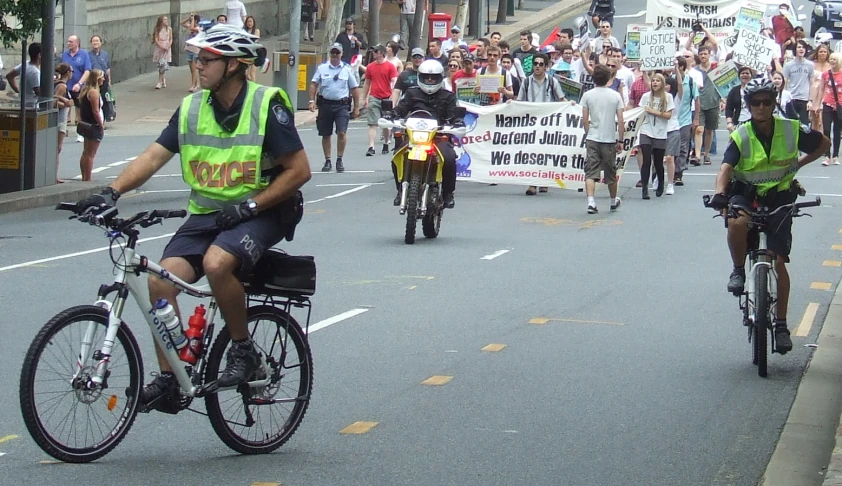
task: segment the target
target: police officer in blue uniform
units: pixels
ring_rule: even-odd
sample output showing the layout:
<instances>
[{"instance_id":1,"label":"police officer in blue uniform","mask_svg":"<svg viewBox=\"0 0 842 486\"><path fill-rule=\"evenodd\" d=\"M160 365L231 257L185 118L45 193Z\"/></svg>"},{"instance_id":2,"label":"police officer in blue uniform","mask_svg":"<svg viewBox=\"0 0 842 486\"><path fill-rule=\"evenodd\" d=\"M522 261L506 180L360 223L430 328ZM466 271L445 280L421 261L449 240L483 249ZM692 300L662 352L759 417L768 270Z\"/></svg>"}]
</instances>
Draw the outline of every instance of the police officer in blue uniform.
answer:
<instances>
[{"instance_id":1,"label":"police officer in blue uniform","mask_svg":"<svg viewBox=\"0 0 842 486\"><path fill-rule=\"evenodd\" d=\"M334 43L331 47L329 53L329 60L318 67L311 81L309 101L309 111L319 109L316 122L318 132L322 139L322 144L325 160L322 172L328 172L332 169L331 154L331 137L335 126L337 137L337 149L336 172L344 172L343 157L346 144L346 135L351 114L350 108L353 101L353 118L357 118L359 114L359 104L358 99L359 83L354 75L352 67L342 61L343 47L340 43Z\"/></svg>"}]
</instances>

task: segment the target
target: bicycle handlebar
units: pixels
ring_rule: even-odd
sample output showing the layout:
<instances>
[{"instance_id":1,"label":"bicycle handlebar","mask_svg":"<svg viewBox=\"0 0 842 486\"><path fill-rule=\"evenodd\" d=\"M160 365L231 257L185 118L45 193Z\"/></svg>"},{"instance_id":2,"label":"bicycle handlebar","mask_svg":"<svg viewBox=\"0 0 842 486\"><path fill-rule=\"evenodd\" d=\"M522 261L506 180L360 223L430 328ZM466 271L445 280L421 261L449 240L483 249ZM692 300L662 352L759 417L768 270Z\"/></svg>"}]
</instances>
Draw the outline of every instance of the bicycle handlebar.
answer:
<instances>
[{"instance_id":1,"label":"bicycle handlebar","mask_svg":"<svg viewBox=\"0 0 842 486\"><path fill-rule=\"evenodd\" d=\"M55 209L73 212L71 219L75 218L95 226L106 227L123 233L132 231L136 225L146 228L152 225L160 223L165 219L176 218L183 218L187 216L187 211L182 209L176 210L162 210L142 211L127 219L115 218L119 213L117 207L90 207L81 211L76 203L67 203L63 202L58 204Z\"/></svg>"},{"instance_id":2,"label":"bicycle handlebar","mask_svg":"<svg viewBox=\"0 0 842 486\"><path fill-rule=\"evenodd\" d=\"M821 206L821 198L817 195L815 200L806 202L785 204L771 211L767 211L762 205L759 209L734 204L729 202L727 208L726 215L717 214L713 217L723 217L725 220L725 226L728 227L727 220L740 217L740 210L748 213L750 219L763 218L769 218L781 212L790 212L791 217L812 216L806 213L802 214L798 211L804 208ZM712 208L711 203L712 197L707 194L703 196L703 202L705 207Z\"/></svg>"}]
</instances>

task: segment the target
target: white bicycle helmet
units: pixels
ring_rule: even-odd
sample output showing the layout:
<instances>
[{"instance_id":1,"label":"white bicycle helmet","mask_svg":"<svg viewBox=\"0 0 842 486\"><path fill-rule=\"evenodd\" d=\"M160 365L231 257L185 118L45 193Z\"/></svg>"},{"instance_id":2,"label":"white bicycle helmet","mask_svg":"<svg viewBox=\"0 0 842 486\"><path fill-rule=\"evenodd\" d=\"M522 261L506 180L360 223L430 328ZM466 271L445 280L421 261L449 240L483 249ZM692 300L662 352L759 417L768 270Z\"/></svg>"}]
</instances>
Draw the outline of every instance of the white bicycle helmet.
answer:
<instances>
[{"instance_id":1,"label":"white bicycle helmet","mask_svg":"<svg viewBox=\"0 0 842 486\"><path fill-rule=\"evenodd\" d=\"M425 94L432 95L439 91L444 86L444 70L442 65L439 61L431 59L423 62L421 64L418 68L418 86Z\"/></svg>"},{"instance_id":2,"label":"white bicycle helmet","mask_svg":"<svg viewBox=\"0 0 842 486\"><path fill-rule=\"evenodd\" d=\"M266 51L264 46L255 41L259 38L242 29L228 24L217 24L205 31L201 32L191 39L187 40L187 44L213 53L222 56L239 58L247 64L265 56Z\"/></svg>"}]
</instances>

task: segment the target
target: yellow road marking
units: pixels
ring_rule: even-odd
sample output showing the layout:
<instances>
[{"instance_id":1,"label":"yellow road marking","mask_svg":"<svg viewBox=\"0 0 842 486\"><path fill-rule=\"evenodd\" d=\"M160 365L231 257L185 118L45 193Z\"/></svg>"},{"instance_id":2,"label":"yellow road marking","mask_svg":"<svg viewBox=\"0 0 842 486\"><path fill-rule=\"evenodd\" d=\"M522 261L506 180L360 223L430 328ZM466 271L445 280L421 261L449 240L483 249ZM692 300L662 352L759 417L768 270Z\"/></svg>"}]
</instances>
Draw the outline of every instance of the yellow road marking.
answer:
<instances>
[{"instance_id":1,"label":"yellow road marking","mask_svg":"<svg viewBox=\"0 0 842 486\"><path fill-rule=\"evenodd\" d=\"M368 432L380 423L376 422L366 421L359 421L353 423L346 427L340 430L340 434L364 434Z\"/></svg>"},{"instance_id":2,"label":"yellow road marking","mask_svg":"<svg viewBox=\"0 0 842 486\"><path fill-rule=\"evenodd\" d=\"M830 290L832 285L831 283L823 282L812 282L810 287L811 289L824 290Z\"/></svg>"},{"instance_id":3,"label":"yellow road marking","mask_svg":"<svg viewBox=\"0 0 842 486\"><path fill-rule=\"evenodd\" d=\"M561 322L581 323L588 324L603 324L610 325L623 326L624 324L619 322L607 321L585 320L576 319L558 318L547 318L539 317L530 319L529 324L545 324L550 321Z\"/></svg>"},{"instance_id":4,"label":"yellow road marking","mask_svg":"<svg viewBox=\"0 0 842 486\"><path fill-rule=\"evenodd\" d=\"M449 382L453 379L453 376L438 375L434 375L429 378L421 382L422 385L439 386L443 385Z\"/></svg>"},{"instance_id":5,"label":"yellow road marking","mask_svg":"<svg viewBox=\"0 0 842 486\"><path fill-rule=\"evenodd\" d=\"M823 262L823 266L827 266L838 267L842 266L842 261L828 260L824 261Z\"/></svg>"},{"instance_id":6,"label":"yellow road marking","mask_svg":"<svg viewBox=\"0 0 842 486\"><path fill-rule=\"evenodd\" d=\"M793 334L798 337L807 337L809 334L819 307L819 303L809 303L806 309L801 321Z\"/></svg>"},{"instance_id":7,"label":"yellow road marking","mask_svg":"<svg viewBox=\"0 0 842 486\"><path fill-rule=\"evenodd\" d=\"M1 438L0 439L0 443L4 443L11 440L19 438L19 436L17 435L8 435Z\"/></svg>"},{"instance_id":8,"label":"yellow road marking","mask_svg":"<svg viewBox=\"0 0 842 486\"><path fill-rule=\"evenodd\" d=\"M502 350L508 346L504 344L489 344L484 347L480 350L491 352L498 352Z\"/></svg>"},{"instance_id":9,"label":"yellow road marking","mask_svg":"<svg viewBox=\"0 0 842 486\"><path fill-rule=\"evenodd\" d=\"M831 249L836 250L842 250L842 245L832 245Z\"/></svg>"}]
</instances>

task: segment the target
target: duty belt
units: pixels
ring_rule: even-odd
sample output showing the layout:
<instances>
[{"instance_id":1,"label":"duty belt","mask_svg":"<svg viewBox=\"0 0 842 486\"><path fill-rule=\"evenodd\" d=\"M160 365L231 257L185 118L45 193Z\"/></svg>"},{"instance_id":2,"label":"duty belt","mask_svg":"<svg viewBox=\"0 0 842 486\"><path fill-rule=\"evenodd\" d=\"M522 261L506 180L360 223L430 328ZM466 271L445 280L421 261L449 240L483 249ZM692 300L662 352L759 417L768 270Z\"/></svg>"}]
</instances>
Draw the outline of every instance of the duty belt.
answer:
<instances>
[{"instance_id":1,"label":"duty belt","mask_svg":"<svg viewBox=\"0 0 842 486\"><path fill-rule=\"evenodd\" d=\"M335 100L327 99L323 97L321 97L321 102L326 105L346 105L351 104L351 100L350 97L343 98L339 100Z\"/></svg>"}]
</instances>

